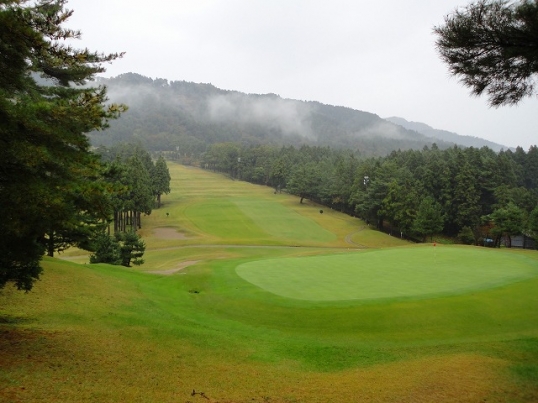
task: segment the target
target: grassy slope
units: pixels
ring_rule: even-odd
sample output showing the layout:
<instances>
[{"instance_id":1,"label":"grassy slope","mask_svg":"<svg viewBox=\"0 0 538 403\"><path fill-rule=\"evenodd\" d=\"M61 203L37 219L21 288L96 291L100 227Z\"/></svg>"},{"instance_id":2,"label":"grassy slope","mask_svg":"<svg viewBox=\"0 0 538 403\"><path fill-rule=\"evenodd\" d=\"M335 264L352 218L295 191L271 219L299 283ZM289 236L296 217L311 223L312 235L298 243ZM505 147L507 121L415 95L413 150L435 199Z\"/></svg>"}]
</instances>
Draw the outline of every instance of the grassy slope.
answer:
<instances>
[{"instance_id":1,"label":"grassy slope","mask_svg":"<svg viewBox=\"0 0 538 403\"><path fill-rule=\"evenodd\" d=\"M396 246L403 243L364 228L360 221L326 210L322 215L316 206L301 206L294 197L273 194L269 189L231 181L210 173L171 165L174 192L165 198L165 206L143 220L148 249L146 265L136 269L81 264L53 259L44 260L45 274L30 295L21 294L9 288L0 291L0 401L19 402L55 401L100 402L208 402L202 395L191 395L193 388L216 402L354 402L358 401L431 402L497 401L530 402L538 400L538 279L531 279L471 293L419 300L394 300L365 304L349 302L309 302L279 297L242 280L234 271L238 264L263 259L345 252L356 244ZM307 221L310 230L294 229L280 237L284 222L279 217L268 223L260 218L251 201L259 199L265 210ZM219 226L212 226L213 217L199 213L206 206L224 205L229 207ZM159 239L151 236L156 228L170 226L186 235L188 239ZM159 276L143 272L176 268L184 261L199 262L171 276ZM537 252L512 252L516 257L524 255L538 264ZM239 220L242 231L232 229ZM244 240L251 246L239 247Z\"/></svg>"}]
</instances>

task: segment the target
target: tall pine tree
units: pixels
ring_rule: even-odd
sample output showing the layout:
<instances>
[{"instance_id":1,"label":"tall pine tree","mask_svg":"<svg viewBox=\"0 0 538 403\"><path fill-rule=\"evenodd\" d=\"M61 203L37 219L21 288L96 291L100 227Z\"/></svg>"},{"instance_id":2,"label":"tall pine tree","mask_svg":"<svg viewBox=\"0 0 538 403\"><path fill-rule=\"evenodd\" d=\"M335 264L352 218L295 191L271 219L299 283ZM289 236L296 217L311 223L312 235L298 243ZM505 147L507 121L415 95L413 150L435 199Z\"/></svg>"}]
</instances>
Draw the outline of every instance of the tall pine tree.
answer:
<instances>
[{"instance_id":1,"label":"tall pine tree","mask_svg":"<svg viewBox=\"0 0 538 403\"><path fill-rule=\"evenodd\" d=\"M47 246L53 250L57 235L70 233L71 242L82 242L75 235L87 219L92 222L107 213L99 201L106 191L101 184L91 179L99 175L100 164L90 152L88 140L85 133L106 127L108 119L115 118L126 108L114 104L106 106L106 88L99 87L93 88L85 84L97 73L104 71L103 64L122 56L117 54L106 55L78 49L65 45L63 41L80 38L80 32L61 27L73 12L65 9L66 0L40 0L33 2L7 0L0 3L0 197L1 202L0 259L0 287L11 281L20 289L29 290L41 273L40 260Z\"/></svg>"},{"instance_id":2,"label":"tall pine tree","mask_svg":"<svg viewBox=\"0 0 538 403\"><path fill-rule=\"evenodd\" d=\"M155 163L155 167L152 169L151 176L152 181L153 191L156 197L157 204L157 208L160 208L161 204L161 195L170 193L170 182L171 178L165 159L160 155Z\"/></svg>"}]
</instances>

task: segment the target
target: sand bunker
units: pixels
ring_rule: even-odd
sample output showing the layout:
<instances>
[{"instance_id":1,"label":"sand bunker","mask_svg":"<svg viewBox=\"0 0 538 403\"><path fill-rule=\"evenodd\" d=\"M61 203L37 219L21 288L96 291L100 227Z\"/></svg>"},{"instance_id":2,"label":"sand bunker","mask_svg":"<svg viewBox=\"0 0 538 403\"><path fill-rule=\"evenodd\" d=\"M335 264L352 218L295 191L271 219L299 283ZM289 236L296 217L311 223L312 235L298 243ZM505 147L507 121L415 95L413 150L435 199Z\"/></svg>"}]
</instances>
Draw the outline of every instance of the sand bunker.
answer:
<instances>
[{"instance_id":1,"label":"sand bunker","mask_svg":"<svg viewBox=\"0 0 538 403\"><path fill-rule=\"evenodd\" d=\"M154 236L157 238L161 239L165 239L184 240L189 238L184 234L179 232L176 229L172 228L165 227L161 228L156 228L154 231Z\"/></svg>"},{"instance_id":2,"label":"sand bunker","mask_svg":"<svg viewBox=\"0 0 538 403\"><path fill-rule=\"evenodd\" d=\"M150 271L147 273L162 275L171 275L180 271L187 267L195 264L199 262L200 261L185 261L180 263L177 267L171 269L158 271Z\"/></svg>"}]
</instances>

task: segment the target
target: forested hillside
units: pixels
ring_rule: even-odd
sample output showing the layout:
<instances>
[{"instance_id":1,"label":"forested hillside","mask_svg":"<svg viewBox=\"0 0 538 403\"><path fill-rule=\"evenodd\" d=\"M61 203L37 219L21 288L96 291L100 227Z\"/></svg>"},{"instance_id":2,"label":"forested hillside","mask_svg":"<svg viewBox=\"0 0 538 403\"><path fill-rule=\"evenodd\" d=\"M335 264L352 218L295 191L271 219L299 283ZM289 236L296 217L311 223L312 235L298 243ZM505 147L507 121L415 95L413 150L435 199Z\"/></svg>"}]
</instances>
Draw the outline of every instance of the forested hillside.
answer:
<instances>
[{"instance_id":1,"label":"forested hillside","mask_svg":"<svg viewBox=\"0 0 538 403\"><path fill-rule=\"evenodd\" d=\"M90 134L92 143L96 146L103 145L108 146L122 142L138 142L150 150L180 150L185 154L196 157L205 152L208 146L215 143L232 142L248 145L299 146L303 145L324 146L340 149L350 149L363 156L385 155L394 150L421 149L435 142L442 149L449 147L454 143L433 140L415 131L411 131L387 121L374 114L343 107L325 105L320 103L284 99L274 94L256 95L218 89L212 85L149 78L133 73L127 73L111 79L101 79L99 83L107 86L110 99L115 102L125 102L130 109L120 120L112 122L107 130Z\"/></svg>"}]
</instances>

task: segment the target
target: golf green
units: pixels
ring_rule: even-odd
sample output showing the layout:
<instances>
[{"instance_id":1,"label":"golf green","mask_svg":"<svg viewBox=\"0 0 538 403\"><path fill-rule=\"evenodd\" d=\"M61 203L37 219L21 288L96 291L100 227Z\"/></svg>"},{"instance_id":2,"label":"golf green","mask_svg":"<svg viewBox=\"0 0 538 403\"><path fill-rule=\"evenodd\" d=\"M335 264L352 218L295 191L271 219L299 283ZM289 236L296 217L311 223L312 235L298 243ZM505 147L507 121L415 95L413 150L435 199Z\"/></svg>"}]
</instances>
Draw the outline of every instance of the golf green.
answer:
<instances>
[{"instance_id":1,"label":"golf green","mask_svg":"<svg viewBox=\"0 0 538 403\"><path fill-rule=\"evenodd\" d=\"M533 277L538 276L538 268L536 261L521 255L503 251L469 247L429 246L425 247L398 248L329 255L261 260L241 264L236 269L237 274L245 280L263 289L279 296L296 299L317 301L370 300L379 299L424 297L462 293L499 286Z\"/></svg>"}]
</instances>

